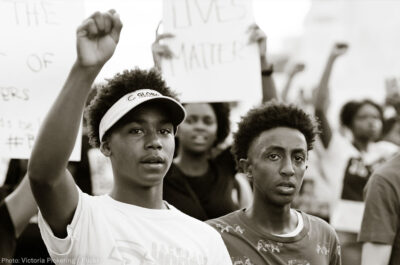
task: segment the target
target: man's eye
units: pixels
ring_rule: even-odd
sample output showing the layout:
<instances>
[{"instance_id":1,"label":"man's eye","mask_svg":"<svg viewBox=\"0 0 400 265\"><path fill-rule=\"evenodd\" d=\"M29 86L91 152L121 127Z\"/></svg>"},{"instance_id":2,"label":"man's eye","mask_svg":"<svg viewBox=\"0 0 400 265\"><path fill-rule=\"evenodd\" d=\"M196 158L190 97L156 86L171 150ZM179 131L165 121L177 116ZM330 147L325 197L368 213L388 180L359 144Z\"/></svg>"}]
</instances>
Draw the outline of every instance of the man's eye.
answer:
<instances>
[{"instance_id":1,"label":"man's eye","mask_svg":"<svg viewBox=\"0 0 400 265\"><path fill-rule=\"evenodd\" d=\"M268 157L270 160L275 161L279 159L279 155L277 154L269 154Z\"/></svg>"},{"instance_id":2,"label":"man's eye","mask_svg":"<svg viewBox=\"0 0 400 265\"><path fill-rule=\"evenodd\" d=\"M134 134L141 134L143 132L142 129L131 129L130 128L129 133Z\"/></svg>"},{"instance_id":3,"label":"man's eye","mask_svg":"<svg viewBox=\"0 0 400 265\"><path fill-rule=\"evenodd\" d=\"M170 129L162 129L161 128L160 133L165 135L173 133L172 132L172 130Z\"/></svg>"},{"instance_id":4,"label":"man's eye","mask_svg":"<svg viewBox=\"0 0 400 265\"><path fill-rule=\"evenodd\" d=\"M304 162L305 160L306 159L302 156L295 156L295 161L298 162Z\"/></svg>"}]
</instances>

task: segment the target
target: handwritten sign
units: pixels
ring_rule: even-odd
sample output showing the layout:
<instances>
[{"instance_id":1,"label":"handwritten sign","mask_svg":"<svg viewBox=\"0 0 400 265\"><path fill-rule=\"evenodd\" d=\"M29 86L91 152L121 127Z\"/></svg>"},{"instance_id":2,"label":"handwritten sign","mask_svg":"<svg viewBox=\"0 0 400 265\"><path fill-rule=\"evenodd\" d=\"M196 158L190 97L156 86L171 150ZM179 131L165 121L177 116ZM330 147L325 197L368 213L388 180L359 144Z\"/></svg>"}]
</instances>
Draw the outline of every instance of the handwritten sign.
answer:
<instances>
[{"instance_id":1,"label":"handwritten sign","mask_svg":"<svg viewBox=\"0 0 400 265\"><path fill-rule=\"evenodd\" d=\"M163 20L164 32L173 33L175 37L165 41L174 54L172 59L164 59L161 64L164 77L170 87L179 92L182 102L190 102L207 101L211 102L220 101L238 101L244 98L261 98L261 83L258 44L249 44L248 27L254 22L251 1L247 0L165 0L163 8Z\"/></svg>"},{"instance_id":2,"label":"handwritten sign","mask_svg":"<svg viewBox=\"0 0 400 265\"><path fill-rule=\"evenodd\" d=\"M84 17L83 0L0 0L0 21L2 36L0 52L0 156L14 158L29 158L40 124L60 90L68 74L70 68L76 56L75 47L75 35L76 29ZM80 136L78 140L70 160L80 160Z\"/></svg>"}]
</instances>

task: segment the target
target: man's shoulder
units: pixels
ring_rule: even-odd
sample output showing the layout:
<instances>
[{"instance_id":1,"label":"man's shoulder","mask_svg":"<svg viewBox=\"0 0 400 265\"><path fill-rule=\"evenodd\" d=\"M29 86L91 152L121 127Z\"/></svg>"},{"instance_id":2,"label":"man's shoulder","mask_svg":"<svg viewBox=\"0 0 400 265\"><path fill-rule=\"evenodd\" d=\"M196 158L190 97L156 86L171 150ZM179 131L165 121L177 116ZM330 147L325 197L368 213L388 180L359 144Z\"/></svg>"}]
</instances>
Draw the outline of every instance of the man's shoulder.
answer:
<instances>
[{"instance_id":1,"label":"man's shoulder","mask_svg":"<svg viewBox=\"0 0 400 265\"><path fill-rule=\"evenodd\" d=\"M400 178L400 153L398 153L381 166L377 168L373 175L373 176L377 175L388 180L399 180Z\"/></svg>"},{"instance_id":2,"label":"man's shoulder","mask_svg":"<svg viewBox=\"0 0 400 265\"><path fill-rule=\"evenodd\" d=\"M319 217L310 214L304 213L306 212L301 212L304 219L308 224L310 230L315 231L317 231L317 233L323 233L332 235L336 237L336 232L334 228L327 222Z\"/></svg>"},{"instance_id":3,"label":"man's shoulder","mask_svg":"<svg viewBox=\"0 0 400 265\"><path fill-rule=\"evenodd\" d=\"M200 233L203 233L203 235L208 234L213 237L219 234L214 230L207 221L207 223L199 220L186 214L182 212L178 209L173 206L169 205L171 208L171 214L175 217L177 222L181 222L182 224L192 228L193 231L196 231Z\"/></svg>"},{"instance_id":4,"label":"man's shoulder","mask_svg":"<svg viewBox=\"0 0 400 265\"><path fill-rule=\"evenodd\" d=\"M237 220L242 210L239 210L232 212L220 217L213 219L207 220L206 223L210 225L215 226L216 224L220 224L224 223L229 224Z\"/></svg>"},{"instance_id":5,"label":"man's shoulder","mask_svg":"<svg viewBox=\"0 0 400 265\"><path fill-rule=\"evenodd\" d=\"M223 216L206 221L207 224L211 226L216 230L222 235L226 233L236 233L243 234L244 229L244 225L242 221L240 219L240 214L241 216L243 210L238 210Z\"/></svg>"}]
</instances>

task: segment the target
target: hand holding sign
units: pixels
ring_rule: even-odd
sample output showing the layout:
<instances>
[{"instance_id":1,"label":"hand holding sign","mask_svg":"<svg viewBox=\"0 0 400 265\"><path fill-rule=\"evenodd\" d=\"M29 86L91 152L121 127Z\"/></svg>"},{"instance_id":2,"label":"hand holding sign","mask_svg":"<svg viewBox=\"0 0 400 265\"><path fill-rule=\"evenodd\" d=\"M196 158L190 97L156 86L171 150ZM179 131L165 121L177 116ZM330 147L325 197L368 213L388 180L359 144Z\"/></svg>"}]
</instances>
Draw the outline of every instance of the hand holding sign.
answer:
<instances>
[{"instance_id":1,"label":"hand holding sign","mask_svg":"<svg viewBox=\"0 0 400 265\"><path fill-rule=\"evenodd\" d=\"M101 66L110 59L114 52L119 39L122 27L122 23L119 18L119 15L113 10L103 13L97 12L95 13L81 24L77 31L77 42L78 62L83 66Z\"/></svg>"},{"instance_id":2,"label":"hand holding sign","mask_svg":"<svg viewBox=\"0 0 400 265\"><path fill-rule=\"evenodd\" d=\"M256 42L261 45L265 42L260 31L254 27L250 32L253 41L249 42L249 25L254 23L251 0L221 1L179 0L164 0L163 5L163 27L165 32L174 34L175 38L163 38L167 35L159 35L172 52L172 57L168 58L163 56L169 54L164 46L157 42L152 46L156 64L161 59L162 73L168 85L174 89L180 96L182 102L222 102L243 100L243 93L245 89L246 99L258 103L261 97L261 77L260 56ZM265 54L265 44L262 50Z\"/></svg>"},{"instance_id":3,"label":"hand holding sign","mask_svg":"<svg viewBox=\"0 0 400 265\"><path fill-rule=\"evenodd\" d=\"M173 53L170 48L166 44L162 44L160 43L163 39L167 39L175 37L173 34L167 33L163 33L165 34L158 34L156 35L156 39L151 46L154 63L155 67L160 70L161 70L161 60L164 59L170 59L173 57Z\"/></svg>"},{"instance_id":4,"label":"hand holding sign","mask_svg":"<svg viewBox=\"0 0 400 265\"><path fill-rule=\"evenodd\" d=\"M260 29L258 25L254 24L253 24L249 27L248 32L250 33L249 42L249 43L256 42L258 43L259 50L260 54L260 58L266 58L266 41L267 37L263 30Z\"/></svg>"}]
</instances>

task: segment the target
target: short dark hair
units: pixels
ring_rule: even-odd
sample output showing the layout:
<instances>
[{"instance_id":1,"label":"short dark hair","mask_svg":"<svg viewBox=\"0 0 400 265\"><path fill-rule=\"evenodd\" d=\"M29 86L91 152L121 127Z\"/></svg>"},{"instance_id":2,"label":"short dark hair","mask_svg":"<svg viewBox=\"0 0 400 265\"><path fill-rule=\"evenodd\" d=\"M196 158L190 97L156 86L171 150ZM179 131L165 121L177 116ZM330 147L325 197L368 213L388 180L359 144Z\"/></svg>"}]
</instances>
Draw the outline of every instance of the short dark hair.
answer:
<instances>
[{"instance_id":1,"label":"short dark hair","mask_svg":"<svg viewBox=\"0 0 400 265\"><path fill-rule=\"evenodd\" d=\"M137 68L131 70L126 70L121 73L116 74L113 78L107 80L105 84L97 87L97 93L90 103L90 105L86 108L84 113L87 124L88 133L90 144L94 147L100 147L99 130L99 125L102 118L111 106L122 97L127 94L140 89L152 89L164 95L178 100L175 93L169 88L161 77L160 73L156 69L146 70L141 70Z\"/></svg>"},{"instance_id":2,"label":"short dark hair","mask_svg":"<svg viewBox=\"0 0 400 265\"><path fill-rule=\"evenodd\" d=\"M251 109L241 120L238 124L238 129L234 136L234 140L232 149L237 165L239 165L239 160L243 158L247 158L249 148L254 139L259 136L263 132L278 127L286 127L299 130L305 137L307 144L307 150L312 150L314 141L318 131L318 124L314 118L295 105L276 102L277 101L270 101L258 107Z\"/></svg>"},{"instance_id":3,"label":"short dark hair","mask_svg":"<svg viewBox=\"0 0 400 265\"><path fill-rule=\"evenodd\" d=\"M361 101L352 100L344 104L340 112L340 118L341 124L350 129L352 129L352 125L355 117L358 111L362 106L366 105L370 105L374 107L378 110L382 123L384 119L382 107L378 104L373 101L368 99L365 99Z\"/></svg>"}]
</instances>

